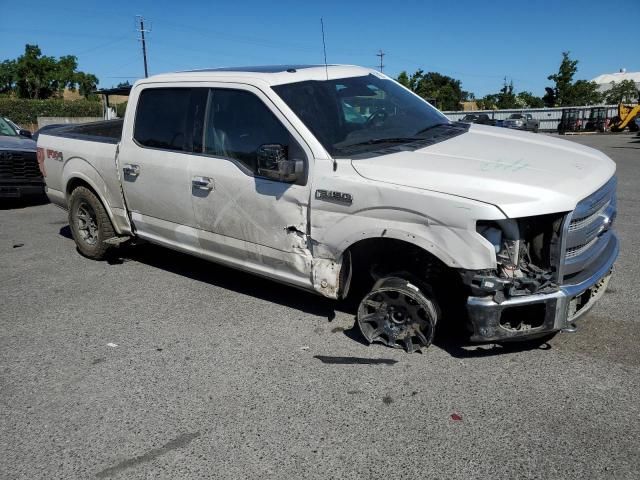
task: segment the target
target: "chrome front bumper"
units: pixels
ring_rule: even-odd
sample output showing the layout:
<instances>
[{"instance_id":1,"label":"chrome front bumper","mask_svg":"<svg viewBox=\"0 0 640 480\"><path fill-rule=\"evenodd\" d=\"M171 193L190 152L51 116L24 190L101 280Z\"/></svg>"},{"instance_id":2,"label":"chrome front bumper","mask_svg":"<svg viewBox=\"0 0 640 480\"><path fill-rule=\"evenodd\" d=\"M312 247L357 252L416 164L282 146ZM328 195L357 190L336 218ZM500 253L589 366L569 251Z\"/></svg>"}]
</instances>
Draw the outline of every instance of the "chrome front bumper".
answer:
<instances>
[{"instance_id":1,"label":"chrome front bumper","mask_svg":"<svg viewBox=\"0 0 640 480\"><path fill-rule=\"evenodd\" d=\"M591 276L576 284L561 286L558 291L547 294L536 294L510 298L498 304L490 297L468 297L467 309L473 330L471 340L476 342L517 339L525 339L572 327L572 323L589 310L604 293L611 275L612 269L619 252L619 242L614 233L610 241L614 243L607 257Z\"/></svg>"}]
</instances>

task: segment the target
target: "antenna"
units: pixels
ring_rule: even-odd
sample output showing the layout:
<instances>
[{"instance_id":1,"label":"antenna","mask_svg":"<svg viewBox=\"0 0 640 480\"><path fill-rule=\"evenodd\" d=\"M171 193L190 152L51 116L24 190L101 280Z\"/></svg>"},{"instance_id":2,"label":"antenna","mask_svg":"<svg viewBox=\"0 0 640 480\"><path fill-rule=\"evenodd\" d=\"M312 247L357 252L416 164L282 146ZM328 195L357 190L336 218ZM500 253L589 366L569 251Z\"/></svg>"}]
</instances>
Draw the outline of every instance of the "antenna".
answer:
<instances>
[{"instance_id":1,"label":"antenna","mask_svg":"<svg viewBox=\"0 0 640 480\"><path fill-rule=\"evenodd\" d=\"M326 75L326 79L329 80L328 71L327 61L326 50L325 36L324 29L323 19L321 16L321 21L322 39L323 43L324 59L325 69Z\"/></svg>"},{"instance_id":2,"label":"antenna","mask_svg":"<svg viewBox=\"0 0 640 480\"><path fill-rule=\"evenodd\" d=\"M380 49L376 56L380 57L380 63L379 67L381 74L383 71L384 66L383 63L383 57L387 54Z\"/></svg>"},{"instance_id":3,"label":"antenna","mask_svg":"<svg viewBox=\"0 0 640 480\"><path fill-rule=\"evenodd\" d=\"M327 82L329 80L328 71L327 59L326 54L326 46L325 39L324 26L323 19L322 17L320 18L321 24L322 35L323 47L324 55L324 59L326 78ZM333 171L335 172L337 169L338 163L337 165L337 161L334 157L333 162Z\"/></svg>"}]
</instances>

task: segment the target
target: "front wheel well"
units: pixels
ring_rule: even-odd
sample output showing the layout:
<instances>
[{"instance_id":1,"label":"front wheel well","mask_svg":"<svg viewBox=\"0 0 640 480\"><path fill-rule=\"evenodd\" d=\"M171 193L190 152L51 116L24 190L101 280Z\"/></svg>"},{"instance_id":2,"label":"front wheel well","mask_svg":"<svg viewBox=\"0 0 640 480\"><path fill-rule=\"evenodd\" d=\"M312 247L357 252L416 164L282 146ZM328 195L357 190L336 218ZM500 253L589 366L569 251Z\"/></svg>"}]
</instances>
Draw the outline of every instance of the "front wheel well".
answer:
<instances>
[{"instance_id":1,"label":"front wheel well","mask_svg":"<svg viewBox=\"0 0 640 480\"><path fill-rule=\"evenodd\" d=\"M468 289L463 283L458 271L450 267L430 252L412 243L398 239L386 238L371 238L359 241L349 247L345 253L349 255L350 259L349 265L342 268L351 268L351 281L346 297L348 301L359 302L371 289L378 279L391 275L401 275L433 291L442 307L444 318L457 317L466 318L466 299L469 294Z\"/></svg>"}]
</instances>

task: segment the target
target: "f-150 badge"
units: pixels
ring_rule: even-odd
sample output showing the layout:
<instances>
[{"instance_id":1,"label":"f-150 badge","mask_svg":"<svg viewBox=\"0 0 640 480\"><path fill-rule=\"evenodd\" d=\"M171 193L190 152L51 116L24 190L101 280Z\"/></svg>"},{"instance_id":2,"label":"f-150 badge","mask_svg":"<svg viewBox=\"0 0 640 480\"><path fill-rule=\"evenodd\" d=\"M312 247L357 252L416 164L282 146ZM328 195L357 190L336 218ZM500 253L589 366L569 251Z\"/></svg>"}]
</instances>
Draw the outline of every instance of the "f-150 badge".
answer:
<instances>
[{"instance_id":1,"label":"f-150 badge","mask_svg":"<svg viewBox=\"0 0 640 480\"><path fill-rule=\"evenodd\" d=\"M331 202L343 204L347 205L351 205L353 201L352 195L348 193L318 189L315 193L316 199Z\"/></svg>"}]
</instances>

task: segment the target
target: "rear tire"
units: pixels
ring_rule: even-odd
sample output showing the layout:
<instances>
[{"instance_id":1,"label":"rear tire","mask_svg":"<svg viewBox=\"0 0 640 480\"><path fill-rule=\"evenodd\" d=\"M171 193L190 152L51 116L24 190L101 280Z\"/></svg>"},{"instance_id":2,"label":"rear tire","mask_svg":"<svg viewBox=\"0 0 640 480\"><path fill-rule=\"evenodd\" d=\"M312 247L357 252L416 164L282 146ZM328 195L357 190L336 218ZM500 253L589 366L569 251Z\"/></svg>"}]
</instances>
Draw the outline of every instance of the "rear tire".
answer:
<instances>
[{"instance_id":1,"label":"rear tire","mask_svg":"<svg viewBox=\"0 0 640 480\"><path fill-rule=\"evenodd\" d=\"M357 315L357 323L363 335L369 343L378 342L394 348L403 348L409 353L428 348L433 340L436 326L440 316L440 310L427 286L419 287L410 281L400 277L391 276L382 278L376 282L371 290L364 298L360 304Z\"/></svg>"},{"instance_id":2,"label":"rear tire","mask_svg":"<svg viewBox=\"0 0 640 480\"><path fill-rule=\"evenodd\" d=\"M81 254L91 259L100 260L104 259L112 246L104 242L116 235L113 226L103 205L96 195L88 188L80 186L72 191L69 202L69 224L73 238Z\"/></svg>"}]
</instances>

